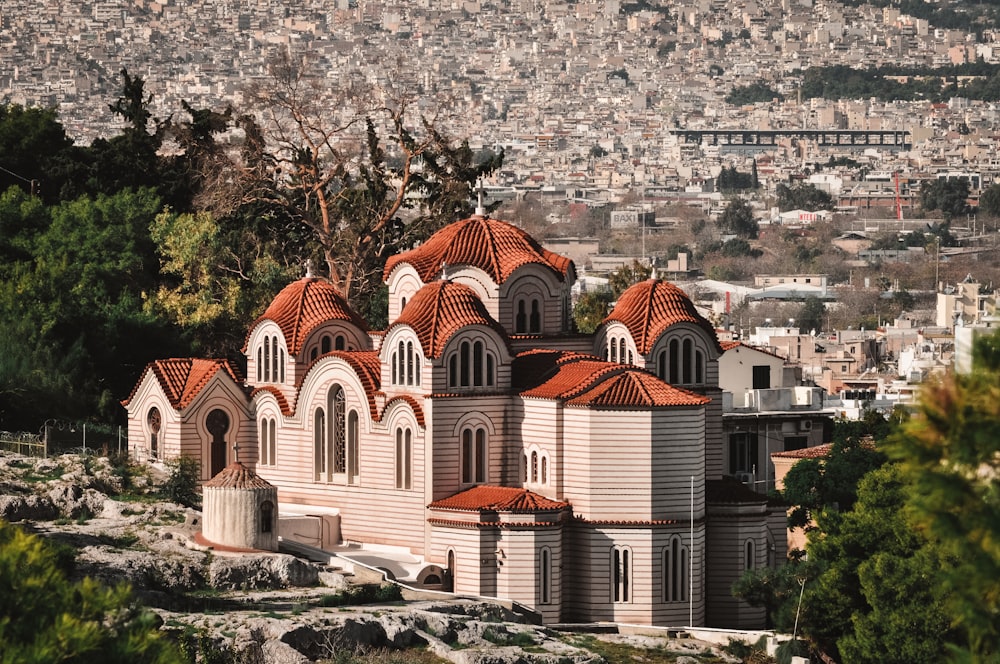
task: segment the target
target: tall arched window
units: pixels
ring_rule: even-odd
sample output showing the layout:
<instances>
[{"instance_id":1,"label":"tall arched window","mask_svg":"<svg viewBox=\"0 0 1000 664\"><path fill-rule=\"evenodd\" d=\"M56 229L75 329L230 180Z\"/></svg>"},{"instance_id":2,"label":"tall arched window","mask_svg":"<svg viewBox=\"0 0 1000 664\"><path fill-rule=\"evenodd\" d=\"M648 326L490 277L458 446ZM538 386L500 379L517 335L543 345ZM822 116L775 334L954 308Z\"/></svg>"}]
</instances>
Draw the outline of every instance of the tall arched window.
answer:
<instances>
[{"instance_id":1,"label":"tall arched window","mask_svg":"<svg viewBox=\"0 0 1000 664\"><path fill-rule=\"evenodd\" d=\"M259 446L258 459L260 465L269 465L269 455L270 451L269 444L269 435L268 418L263 418L259 424Z\"/></svg>"},{"instance_id":2,"label":"tall arched window","mask_svg":"<svg viewBox=\"0 0 1000 664\"><path fill-rule=\"evenodd\" d=\"M463 429L461 437L461 480L463 484L473 484L486 482L487 472L487 439L485 427Z\"/></svg>"},{"instance_id":3,"label":"tall arched window","mask_svg":"<svg viewBox=\"0 0 1000 664\"><path fill-rule=\"evenodd\" d=\"M406 385L414 385L415 372L414 363L414 350L412 340L406 343L406 360L407 362Z\"/></svg>"},{"instance_id":4,"label":"tall arched window","mask_svg":"<svg viewBox=\"0 0 1000 664\"><path fill-rule=\"evenodd\" d=\"M159 435L162 425L162 420L160 412L157 407L152 407L148 413L147 418L147 425L150 433L149 442L149 454L150 458L154 459L158 458L159 452L158 446L159 440Z\"/></svg>"},{"instance_id":5,"label":"tall arched window","mask_svg":"<svg viewBox=\"0 0 1000 664\"><path fill-rule=\"evenodd\" d=\"M348 468L347 480L348 484L356 484L359 474L359 419L357 411L351 410L347 418Z\"/></svg>"},{"instance_id":6,"label":"tall arched window","mask_svg":"<svg viewBox=\"0 0 1000 664\"><path fill-rule=\"evenodd\" d=\"M631 591L631 551L626 547L614 547L612 550L612 594L614 603L626 603L630 601Z\"/></svg>"},{"instance_id":7,"label":"tall arched window","mask_svg":"<svg viewBox=\"0 0 1000 664\"><path fill-rule=\"evenodd\" d=\"M279 367L280 373L279 382L284 383L285 379L285 352L284 348L280 348L279 351L280 356Z\"/></svg>"},{"instance_id":8,"label":"tall arched window","mask_svg":"<svg viewBox=\"0 0 1000 664\"><path fill-rule=\"evenodd\" d=\"M226 466L228 458L228 451L225 436L230 427L230 419L226 412L220 409L214 409L206 416L206 427L211 437L210 443L211 473L213 477L223 470Z\"/></svg>"},{"instance_id":9,"label":"tall arched window","mask_svg":"<svg viewBox=\"0 0 1000 664\"><path fill-rule=\"evenodd\" d=\"M334 349L338 351L346 350L346 338L342 335L336 335L334 343Z\"/></svg>"},{"instance_id":10,"label":"tall arched window","mask_svg":"<svg viewBox=\"0 0 1000 664\"><path fill-rule=\"evenodd\" d=\"M270 501L263 501L260 505L260 533L270 533L273 531L274 509L274 504Z\"/></svg>"},{"instance_id":11,"label":"tall arched window","mask_svg":"<svg viewBox=\"0 0 1000 664\"><path fill-rule=\"evenodd\" d=\"M338 474L346 472L346 396L342 387L338 384L334 384L328 393L327 402L327 410L329 414L328 424L329 428L328 437L331 447L329 455L332 460L331 473Z\"/></svg>"},{"instance_id":12,"label":"tall arched window","mask_svg":"<svg viewBox=\"0 0 1000 664\"><path fill-rule=\"evenodd\" d=\"M264 382L270 382L270 338L265 336L263 345L264 355Z\"/></svg>"},{"instance_id":13,"label":"tall arched window","mask_svg":"<svg viewBox=\"0 0 1000 664\"><path fill-rule=\"evenodd\" d=\"M256 379L258 383L262 381L263 361L263 348L258 346L257 352L256 375Z\"/></svg>"},{"instance_id":14,"label":"tall arched window","mask_svg":"<svg viewBox=\"0 0 1000 664\"><path fill-rule=\"evenodd\" d=\"M539 552L539 603L548 605L551 601L551 591L552 581L551 574L552 570L551 555L551 550L547 547L542 547Z\"/></svg>"},{"instance_id":15,"label":"tall arched window","mask_svg":"<svg viewBox=\"0 0 1000 664\"><path fill-rule=\"evenodd\" d=\"M662 380L667 381L667 354L666 350L662 350L657 353L656 364L656 375Z\"/></svg>"},{"instance_id":16,"label":"tall arched window","mask_svg":"<svg viewBox=\"0 0 1000 664\"><path fill-rule=\"evenodd\" d=\"M326 420L323 408L317 408L314 415L314 481L321 481L327 475L327 441Z\"/></svg>"},{"instance_id":17,"label":"tall arched window","mask_svg":"<svg viewBox=\"0 0 1000 664\"><path fill-rule=\"evenodd\" d=\"M531 309L529 319L529 332L533 334L541 334L541 320L540 301L537 299L531 299Z\"/></svg>"},{"instance_id":18,"label":"tall arched window","mask_svg":"<svg viewBox=\"0 0 1000 664\"><path fill-rule=\"evenodd\" d=\"M526 304L523 299L517 301L517 312L515 318L515 333L523 333L527 332L528 326L527 319Z\"/></svg>"},{"instance_id":19,"label":"tall arched window","mask_svg":"<svg viewBox=\"0 0 1000 664\"><path fill-rule=\"evenodd\" d=\"M668 346L669 351L668 360L669 379L668 382L672 384L678 384L681 378L680 369L680 342L676 339L671 339Z\"/></svg>"},{"instance_id":20,"label":"tall arched window","mask_svg":"<svg viewBox=\"0 0 1000 664\"><path fill-rule=\"evenodd\" d=\"M548 483L548 458L546 454L541 455L541 464L540 483L547 485Z\"/></svg>"},{"instance_id":21,"label":"tall arched window","mask_svg":"<svg viewBox=\"0 0 1000 664\"><path fill-rule=\"evenodd\" d=\"M408 490L412 488L412 430L408 427L399 427L396 429L395 444L395 485L397 489L401 489Z\"/></svg>"},{"instance_id":22,"label":"tall arched window","mask_svg":"<svg viewBox=\"0 0 1000 664\"><path fill-rule=\"evenodd\" d=\"M695 369L695 384L701 384L705 382L705 376L704 355L701 350L696 350L694 355Z\"/></svg>"},{"instance_id":23,"label":"tall arched window","mask_svg":"<svg viewBox=\"0 0 1000 664\"><path fill-rule=\"evenodd\" d=\"M671 602L686 601L688 597L689 571L688 550L683 544L679 536L673 536L664 551L663 570L663 594L665 602Z\"/></svg>"},{"instance_id":24,"label":"tall arched window","mask_svg":"<svg viewBox=\"0 0 1000 664\"><path fill-rule=\"evenodd\" d=\"M682 361L683 378L682 379L684 384L688 384L692 383L693 379L692 369L694 360L693 355L693 343L691 339L687 338L683 340Z\"/></svg>"},{"instance_id":25,"label":"tall arched window","mask_svg":"<svg viewBox=\"0 0 1000 664\"><path fill-rule=\"evenodd\" d=\"M276 454L276 419L272 418L269 423L268 446L269 444L269 465L277 465Z\"/></svg>"},{"instance_id":26,"label":"tall arched window","mask_svg":"<svg viewBox=\"0 0 1000 664\"><path fill-rule=\"evenodd\" d=\"M539 464L538 453L535 451L531 451L531 482L537 483L539 478Z\"/></svg>"},{"instance_id":27,"label":"tall arched window","mask_svg":"<svg viewBox=\"0 0 1000 664\"><path fill-rule=\"evenodd\" d=\"M331 352L331 344L332 340L329 335L323 335L321 339L321 353L324 354Z\"/></svg>"},{"instance_id":28,"label":"tall arched window","mask_svg":"<svg viewBox=\"0 0 1000 664\"><path fill-rule=\"evenodd\" d=\"M746 540L744 552L744 570L750 570L755 569L756 565L755 544L753 540Z\"/></svg>"},{"instance_id":29,"label":"tall arched window","mask_svg":"<svg viewBox=\"0 0 1000 664\"><path fill-rule=\"evenodd\" d=\"M279 378L279 365L278 342L277 337L272 337L272 382L278 382Z\"/></svg>"}]
</instances>

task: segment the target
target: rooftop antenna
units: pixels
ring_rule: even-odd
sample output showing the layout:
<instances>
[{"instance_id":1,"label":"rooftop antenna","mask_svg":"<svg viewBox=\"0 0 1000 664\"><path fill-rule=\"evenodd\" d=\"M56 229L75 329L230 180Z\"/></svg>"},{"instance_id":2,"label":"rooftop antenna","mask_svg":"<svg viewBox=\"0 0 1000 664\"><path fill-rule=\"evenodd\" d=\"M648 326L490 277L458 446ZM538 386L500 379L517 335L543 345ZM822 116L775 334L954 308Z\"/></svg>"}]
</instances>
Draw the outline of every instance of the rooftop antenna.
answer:
<instances>
[{"instance_id":1,"label":"rooftop antenna","mask_svg":"<svg viewBox=\"0 0 1000 664\"><path fill-rule=\"evenodd\" d=\"M486 217L486 211L484 201L484 188L482 178L479 178L477 189L478 199L478 203L474 214L477 216Z\"/></svg>"}]
</instances>

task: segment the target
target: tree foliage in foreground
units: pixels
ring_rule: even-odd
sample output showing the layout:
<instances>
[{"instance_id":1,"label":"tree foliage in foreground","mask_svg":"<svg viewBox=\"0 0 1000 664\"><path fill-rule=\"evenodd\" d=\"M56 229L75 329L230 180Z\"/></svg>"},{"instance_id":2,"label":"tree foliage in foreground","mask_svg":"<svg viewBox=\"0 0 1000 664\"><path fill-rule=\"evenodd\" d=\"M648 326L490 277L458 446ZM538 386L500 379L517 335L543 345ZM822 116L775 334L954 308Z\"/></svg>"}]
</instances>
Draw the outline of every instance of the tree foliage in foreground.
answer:
<instances>
[{"instance_id":1,"label":"tree foliage in foreground","mask_svg":"<svg viewBox=\"0 0 1000 664\"><path fill-rule=\"evenodd\" d=\"M19 528L0 520L0 664L89 664L93 662L129 664L136 662L155 664L169 664L182 661L175 648L158 630L158 616L133 604L128 587L107 588L90 579L70 582L55 553L39 537L27 534Z\"/></svg>"},{"instance_id":2,"label":"tree foliage in foreground","mask_svg":"<svg viewBox=\"0 0 1000 664\"><path fill-rule=\"evenodd\" d=\"M993 661L1000 656L1000 483L997 479L1000 469L1000 362L1000 336L996 333L975 339L973 370L970 374L957 374L924 387L917 411L894 440L889 452L898 460L910 489L906 503L918 526L950 556L951 563L935 571L934 582L948 597L947 605L959 632L954 642L959 658L971 661Z\"/></svg>"}]
</instances>

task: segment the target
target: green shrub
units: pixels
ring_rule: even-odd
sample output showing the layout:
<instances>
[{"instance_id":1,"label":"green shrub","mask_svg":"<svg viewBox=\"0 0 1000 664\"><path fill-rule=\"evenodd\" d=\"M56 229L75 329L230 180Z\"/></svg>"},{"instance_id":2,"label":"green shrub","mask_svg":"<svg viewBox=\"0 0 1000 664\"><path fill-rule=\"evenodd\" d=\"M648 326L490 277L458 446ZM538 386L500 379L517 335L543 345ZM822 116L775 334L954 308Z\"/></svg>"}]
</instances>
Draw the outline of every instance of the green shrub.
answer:
<instances>
[{"instance_id":1,"label":"green shrub","mask_svg":"<svg viewBox=\"0 0 1000 664\"><path fill-rule=\"evenodd\" d=\"M200 467L198 461L191 457L183 456L167 462L169 474L163 489L166 498L176 503L193 508L199 507L200 501L200 492L198 483Z\"/></svg>"}]
</instances>

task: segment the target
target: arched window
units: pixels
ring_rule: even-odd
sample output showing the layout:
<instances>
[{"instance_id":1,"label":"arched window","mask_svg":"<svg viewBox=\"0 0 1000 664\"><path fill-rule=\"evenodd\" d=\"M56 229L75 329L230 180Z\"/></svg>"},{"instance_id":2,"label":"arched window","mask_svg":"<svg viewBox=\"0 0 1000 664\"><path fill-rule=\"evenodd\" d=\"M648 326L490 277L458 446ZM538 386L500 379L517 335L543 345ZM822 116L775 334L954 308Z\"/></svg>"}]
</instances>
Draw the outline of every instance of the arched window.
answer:
<instances>
[{"instance_id":1,"label":"arched window","mask_svg":"<svg viewBox=\"0 0 1000 664\"><path fill-rule=\"evenodd\" d=\"M262 347L258 347L257 354L256 379L258 383L262 381L263 359L263 351Z\"/></svg>"},{"instance_id":2,"label":"arched window","mask_svg":"<svg viewBox=\"0 0 1000 664\"><path fill-rule=\"evenodd\" d=\"M263 418L259 424L259 450L258 457L260 465L269 465L269 452L270 452L268 435L269 437L268 418Z\"/></svg>"},{"instance_id":3,"label":"arched window","mask_svg":"<svg viewBox=\"0 0 1000 664\"><path fill-rule=\"evenodd\" d=\"M485 483L487 475L487 441L485 428L479 427L477 428L467 428L462 431L461 442L462 469L460 481L464 484Z\"/></svg>"},{"instance_id":4,"label":"arched window","mask_svg":"<svg viewBox=\"0 0 1000 664\"><path fill-rule=\"evenodd\" d=\"M320 481L326 476L328 459L327 454L327 441L326 420L323 408L317 408L314 417L314 481Z\"/></svg>"},{"instance_id":5,"label":"arched window","mask_svg":"<svg viewBox=\"0 0 1000 664\"><path fill-rule=\"evenodd\" d=\"M410 427L400 427L396 429L395 444L395 485L397 489L408 490L412 488L412 433Z\"/></svg>"},{"instance_id":6,"label":"arched window","mask_svg":"<svg viewBox=\"0 0 1000 664\"><path fill-rule=\"evenodd\" d=\"M496 359L492 352L487 349L485 343L480 339L473 342L462 341L457 351L448 359L448 379L450 387L473 387L494 386L496 382ZM419 362L419 356L415 354L415 362Z\"/></svg>"},{"instance_id":7,"label":"arched window","mask_svg":"<svg viewBox=\"0 0 1000 664\"><path fill-rule=\"evenodd\" d=\"M265 336L263 345L264 355L264 382L270 382L270 338Z\"/></svg>"},{"instance_id":8,"label":"arched window","mask_svg":"<svg viewBox=\"0 0 1000 664\"><path fill-rule=\"evenodd\" d=\"M753 540L746 540L744 547L744 570L751 570L756 568L755 544Z\"/></svg>"},{"instance_id":9,"label":"arched window","mask_svg":"<svg viewBox=\"0 0 1000 664\"><path fill-rule=\"evenodd\" d=\"M359 419L357 411L351 410L347 418L348 468L347 480L348 484L356 484L359 474Z\"/></svg>"},{"instance_id":10,"label":"arched window","mask_svg":"<svg viewBox=\"0 0 1000 664\"><path fill-rule=\"evenodd\" d=\"M331 447L329 456L332 460L331 472L335 474L346 473L346 396L342 387L338 384L334 384L328 393L327 402L327 410L329 414L328 424L329 428L328 437Z\"/></svg>"},{"instance_id":11,"label":"arched window","mask_svg":"<svg viewBox=\"0 0 1000 664\"><path fill-rule=\"evenodd\" d=\"M453 549L449 549L447 557L447 570L449 578L448 590L454 591L455 587L455 582L457 574L456 557Z\"/></svg>"},{"instance_id":12,"label":"arched window","mask_svg":"<svg viewBox=\"0 0 1000 664\"><path fill-rule=\"evenodd\" d=\"M149 431L149 454L150 458L154 459L158 458L159 450L158 451L159 435L162 425L162 420L160 412L157 407L152 407L148 413L147 418L147 424Z\"/></svg>"},{"instance_id":13,"label":"arched window","mask_svg":"<svg viewBox=\"0 0 1000 664\"><path fill-rule=\"evenodd\" d=\"M314 346L311 350L310 353L310 361L315 361L318 356L318 348Z\"/></svg>"},{"instance_id":14,"label":"arched window","mask_svg":"<svg viewBox=\"0 0 1000 664\"><path fill-rule=\"evenodd\" d=\"M272 337L272 381L276 383L279 379L279 365L278 342L277 337Z\"/></svg>"},{"instance_id":15,"label":"arched window","mask_svg":"<svg viewBox=\"0 0 1000 664\"><path fill-rule=\"evenodd\" d=\"M662 380L667 381L667 353L664 349L658 352L656 362L656 375Z\"/></svg>"},{"instance_id":16,"label":"arched window","mask_svg":"<svg viewBox=\"0 0 1000 664\"><path fill-rule=\"evenodd\" d=\"M549 484L548 483L548 458L546 454L541 455L541 465L540 482L545 485Z\"/></svg>"},{"instance_id":17,"label":"arched window","mask_svg":"<svg viewBox=\"0 0 1000 664\"><path fill-rule=\"evenodd\" d=\"M623 337L619 339L619 361L624 364L626 361L626 342Z\"/></svg>"},{"instance_id":18,"label":"arched window","mask_svg":"<svg viewBox=\"0 0 1000 664\"><path fill-rule=\"evenodd\" d=\"M672 339L669 343L669 357L668 362L669 378L668 382L672 384L678 384L680 381L680 345L678 339Z\"/></svg>"},{"instance_id":19,"label":"arched window","mask_svg":"<svg viewBox=\"0 0 1000 664\"><path fill-rule=\"evenodd\" d=\"M687 338L683 340L682 362L683 376L683 383L688 384L692 383L693 354L693 343L691 339Z\"/></svg>"},{"instance_id":20,"label":"arched window","mask_svg":"<svg viewBox=\"0 0 1000 664\"><path fill-rule=\"evenodd\" d=\"M517 305L517 312L515 318L515 333L525 333L528 328L527 320L526 305L524 300L518 300Z\"/></svg>"},{"instance_id":21,"label":"arched window","mask_svg":"<svg viewBox=\"0 0 1000 664\"><path fill-rule=\"evenodd\" d=\"M530 465L529 456L526 451L523 456L523 463L522 482L526 484L529 480L529 469Z\"/></svg>"},{"instance_id":22,"label":"arched window","mask_svg":"<svg viewBox=\"0 0 1000 664\"><path fill-rule=\"evenodd\" d=\"M704 375L705 373L704 356L701 350L695 350L695 383L700 384L704 383L705 379Z\"/></svg>"},{"instance_id":23,"label":"arched window","mask_svg":"<svg viewBox=\"0 0 1000 664\"><path fill-rule=\"evenodd\" d=\"M414 385L415 372L414 369L414 350L412 340L406 343L406 363L407 361L406 370L407 370L406 377L406 385Z\"/></svg>"},{"instance_id":24,"label":"arched window","mask_svg":"<svg viewBox=\"0 0 1000 664\"><path fill-rule=\"evenodd\" d=\"M538 482L539 474L539 466L538 453L535 451L531 451L531 482L536 483Z\"/></svg>"},{"instance_id":25,"label":"arched window","mask_svg":"<svg viewBox=\"0 0 1000 664\"><path fill-rule=\"evenodd\" d=\"M280 375L279 382L284 383L285 379L285 352L284 348L279 348L280 360L279 365Z\"/></svg>"},{"instance_id":26,"label":"arched window","mask_svg":"<svg viewBox=\"0 0 1000 664\"><path fill-rule=\"evenodd\" d=\"M391 384L395 385L399 385L398 368L398 364L399 352L395 350L390 357L391 377Z\"/></svg>"},{"instance_id":27,"label":"arched window","mask_svg":"<svg viewBox=\"0 0 1000 664\"><path fill-rule=\"evenodd\" d=\"M688 600L689 572L688 550L683 544L679 536L673 536L664 551L663 569L664 579L663 593L665 602L676 602Z\"/></svg>"},{"instance_id":28,"label":"arched window","mask_svg":"<svg viewBox=\"0 0 1000 664\"><path fill-rule=\"evenodd\" d=\"M612 550L612 594L614 603L626 603L630 601L631 589L631 551L626 547L614 547Z\"/></svg>"},{"instance_id":29,"label":"arched window","mask_svg":"<svg viewBox=\"0 0 1000 664\"><path fill-rule=\"evenodd\" d=\"M610 351L610 361L616 363L618 362L618 347L617 342L615 338L611 338L609 341Z\"/></svg>"},{"instance_id":30,"label":"arched window","mask_svg":"<svg viewBox=\"0 0 1000 664\"><path fill-rule=\"evenodd\" d=\"M539 552L539 603L548 605L551 601L551 587L552 583L551 574L552 567L551 562L551 550L547 547L542 547Z\"/></svg>"},{"instance_id":31,"label":"arched window","mask_svg":"<svg viewBox=\"0 0 1000 664\"><path fill-rule=\"evenodd\" d=\"M272 418L269 423L269 432L268 436L269 452L269 465L277 465L276 454L276 419Z\"/></svg>"},{"instance_id":32,"label":"arched window","mask_svg":"<svg viewBox=\"0 0 1000 664\"><path fill-rule=\"evenodd\" d=\"M214 409L206 416L206 428L211 436L210 446L211 470L211 476L214 477L226 467L228 456L228 451L225 436L230 427L230 420L228 415L220 409Z\"/></svg>"},{"instance_id":33,"label":"arched window","mask_svg":"<svg viewBox=\"0 0 1000 664\"><path fill-rule=\"evenodd\" d=\"M532 299L531 304L531 310L529 320L529 332L533 334L541 334L541 322L540 301L537 299Z\"/></svg>"},{"instance_id":34,"label":"arched window","mask_svg":"<svg viewBox=\"0 0 1000 664\"><path fill-rule=\"evenodd\" d=\"M271 501L263 501L260 505L260 533L270 533L273 531L274 505Z\"/></svg>"},{"instance_id":35,"label":"arched window","mask_svg":"<svg viewBox=\"0 0 1000 664\"><path fill-rule=\"evenodd\" d=\"M396 357L396 367L394 370L396 371L397 379L394 383L400 385L405 384L405 366L406 362L405 357L405 342L401 340L398 343Z\"/></svg>"},{"instance_id":36,"label":"arched window","mask_svg":"<svg viewBox=\"0 0 1000 664\"><path fill-rule=\"evenodd\" d=\"M321 353L324 354L331 352L331 344L332 340L329 335L323 335L321 339Z\"/></svg>"},{"instance_id":37,"label":"arched window","mask_svg":"<svg viewBox=\"0 0 1000 664\"><path fill-rule=\"evenodd\" d=\"M334 349L338 351L346 350L346 338L342 335L336 335L334 343Z\"/></svg>"}]
</instances>

